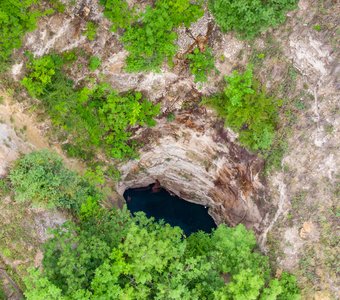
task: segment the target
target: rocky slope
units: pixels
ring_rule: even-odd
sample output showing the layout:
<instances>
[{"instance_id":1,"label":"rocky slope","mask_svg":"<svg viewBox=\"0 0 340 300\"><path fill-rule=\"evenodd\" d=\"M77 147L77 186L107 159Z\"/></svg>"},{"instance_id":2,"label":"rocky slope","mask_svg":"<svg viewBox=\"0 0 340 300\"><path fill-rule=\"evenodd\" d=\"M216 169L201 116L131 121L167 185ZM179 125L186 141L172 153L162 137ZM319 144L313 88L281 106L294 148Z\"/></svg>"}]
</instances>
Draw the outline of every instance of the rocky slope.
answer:
<instances>
[{"instance_id":1,"label":"rocky slope","mask_svg":"<svg viewBox=\"0 0 340 300\"><path fill-rule=\"evenodd\" d=\"M16 63L12 69L13 78L17 80L22 77L24 64L23 50L30 50L37 56L56 51L64 51L79 47L91 55L98 55L104 61L95 75L104 74L104 78L118 91L139 90L154 102L161 102L163 114L154 128L136 131L136 138L144 142L139 159L119 165L122 175L121 181L117 183L117 191L121 196L126 188L145 186L157 180L170 191L189 201L209 206L209 212L217 223L225 222L231 225L243 222L257 231L262 249L266 250L277 264L278 270L287 269L298 275L306 299L330 299L339 297L336 271L339 239L334 235L339 225L339 140L340 109L339 104L339 79L337 21L340 9L336 1L325 1L301 0L297 11L290 13L286 24L260 37L252 43L240 41L231 34L222 34L214 24L212 18L208 13L190 28L190 34L183 29L179 30L179 51L173 70L164 65L161 73L126 73L123 69L126 53L119 41L119 36L109 31L110 23L102 16L102 11L95 0L77 1L74 6L69 6L65 13L42 18L37 30L26 35L23 48L16 52ZM213 112L205 110L197 104L201 96L211 94L221 89L223 75L229 75L232 69L245 66L249 62L255 63L255 72L270 93L289 100L293 108L282 112L283 128L287 124L287 150L280 170L272 173L265 179L260 176L264 162L238 145L235 134L224 128ZM48 122L39 123L30 115L24 102L19 105L7 99L4 105L0 106L2 114L0 128L0 170L3 174L11 161L20 153L30 151L34 148L51 147L44 135L50 126ZM202 86L195 84L183 57L196 43L212 46L216 60L216 66L220 73L211 75L207 83ZM99 23L98 38L90 43L82 34L89 19ZM76 68L69 74L78 82L92 73L85 67L80 69ZM168 122L165 116L171 112L175 114L175 120ZM68 160L70 166L81 168L78 162ZM312 28L319 23L321 32ZM14 115L15 123L9 119L9 114ZM59 149L58 144L54 142L54 149ZM19 111L22 117L15 118ZM19 130L25 126L28 130Z\"/></svg>"}]
</instances>

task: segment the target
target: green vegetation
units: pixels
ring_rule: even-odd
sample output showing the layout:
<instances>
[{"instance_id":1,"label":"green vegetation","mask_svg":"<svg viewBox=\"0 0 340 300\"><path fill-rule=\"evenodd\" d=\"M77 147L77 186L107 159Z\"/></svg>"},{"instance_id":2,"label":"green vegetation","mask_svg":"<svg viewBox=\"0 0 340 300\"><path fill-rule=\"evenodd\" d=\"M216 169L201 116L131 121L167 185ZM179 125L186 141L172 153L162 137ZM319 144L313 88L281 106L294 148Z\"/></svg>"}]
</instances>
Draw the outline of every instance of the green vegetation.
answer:
<instances>
[{"instance_id":1,"label":"green vegetation","mask_svg":"<svg viewBox=\"0 0 340 300\"><path fill-rule=\"evenodd\" d=\"M122 39L125 47L129 52L127 60L127 70L132 72L147 71L157 71L166 58L170 64L177 50L175 43L177 36L173 29L183 25L188 26L193 22L203 15L203 10L201 7L201 1L177 0L157 0L152 8L149 5L143 13L137 14L135 8L129 9L126 1L114 0L101 0L101 4L105 7L104 15L113 22L113 30L120 28L125 29Z\"/></svg>"},{"instance_id":2,"label":"green vegetation","mask_svg":"<svg viewBox=\"0 0 340 300\"><path fill-rule=\"evenodd\" d=\"M174 121L176 117L174 113L173 112L169 112L171 113L168 113L166 117L168 122L170 122Z\"/></svg>"},{"instance_id":3,"label":"green vegetation","mask_svg":"<svg viewBox=\"0 0 340 300\"><path fill-rule=\"evenodd\" d=\"M84 35L86 36L89 41L93 41L96 37L98 26L97 24L91 21L89 21L88 23L87 21L85 32L84 30Z\"/></svg>"},{"instance_id":4,"label":"green vegetation","mask_svg":"<svg viewBox=\"0 0 340 300\"><path fill-rule=\"evenodd\" d=\"M322 28L320 24L317 24L313 26L313 29L317 31L321 31Z\"/></svg>"},{"instance_id":5,"label":"green vegetation","mask_svg":"<svg viewBox=\"0 0 340 300\"><path fill-rule=\"evenodd\" d=\"M74 209L74 221L69 221L51 231L52 236L43 246L43 268L37 269L31 268L25 279L25 295L28 300L51 299L61 300L92 299L234 299L275 299L280 300L299 299L299 291L295 277L284 272L280 277L273 277L268 258L262 255L257 248L255 235L241 224L231 229L222 224L210 234L199 232L186 237L180 228L149 219L141 212L132 217L127 208L107 210L99 205L100 194L88 181L65 168L57 155L44 150L28 154L16 162L9 175L16 198L23 201L30 199L35 203ZM97 168L86 174L86 178L94 180L93 184L103 184L103 169ZM17 249L5 247L3 253L8 257L17 257ZM21 213L17 217L22 222ZM30 254L35 255L34 249Z\"/></svg>"},{"instance_id":6,"label":"green vegetation","mask_svg":"<svg viewBox=\"0 0 340 300\"><path fill-rule=\"evenodd\" d=\"M201 52L199 48L195 48L193 52L194 53L188 54L190 72L195 76L195 82L205 82L207 81L207 77L215 68L214 61L214 57L211 49L206 47L205 51Z\"/></svg>"},{"instance_id":7,"label":"green vegetation","mask_svg":"<svg viewBox=\"0 0 340 300\"><path fill-rule=\"evenodd\" d=\"M299 299L299 293L294 276L285 273L278 279L272 278L267 258L255 250L256 242L254 235L242 225L232 228L221 225L211 235L199 232L185 239L180 228L161 223L157 223L141 214L132 218L127 210L109 212L97 207L84 220L77 225L71 222L54 231L54 237L45 244L44 250L43 271L32 270L31 275L26 281L27 289L25 294L28 299L188 299ZM227 285L223 278L228 278Z\"/></svg>"},{"instance_id":8,"label":"green vegetation","mask_svg":"<svg viewBox=\"0 0 340 300\"><path fill-rule=\"evenodd\" d=\"M0 281L0 300L5 300L6 298L5 292L4 292L3 288L3 284L1 280Z\"/></svg>"},{"instance_id":9,"label":"green vegetation","mask_svg":"<svg viewBox=\"0 0 340 300\"><path fill-rule=\"evenodd\" d=\"M270 149L264 153L263 157L265 160L265 174L269 174L272 170L277 170L281 169L281 166L282 160L288 149L288 144L286 135L285 133L281 136L277 135L272 144Z\"/></svg>"},{"instance_id":10,"label":"green vegetation","mask_svg":"<svg viewBox=\"0 0 340 300\"><path fill-rule=\"evenodd\" d=\"M0 64L1 70L9 59L13 49L21 47L21 41L22 37L26 32L31 31L36 28L37 19L43 14L36 9L37 0L27 0L23 1L17 0L13 0L9 1L0 1Z\"/></svg>"},{"instance_id":11,"label":"green vegetation","mask_svg":"<svg viewBox=\"0 0 340 300\"><path fill-rule=\"evenodd\" d=\"M34 59L29 53L29 62L26 66L29 75L23 78L22 83L26 88L32 97L38 97L43 95L47 93L47 87L53 84L57 72L61 71L61 67L63 63L62 58L57 55L49 55L41 57L42 58Z\"/></svg>"},{"instance_id":12,"label":"green vegetation","mask_svg":"<svg viewBox=\"0 0 340 300\"><path fill-rule=\"evenodd\" d=\"M137 16L134 9L130 9L128 4L126 0L100 0L100 4L104 6L104 16L109 19L112 23L111 31L115 31L121 28L121 29L125 29L129 27L137 18Z\"/></svg>"},{"instance_id":13,"label":"green vegetation","mask_svg":"<svg viewBox=\"0 0 340 300\"><path fill-rule=\"evenodd\" d=\"M95 56L91 56L89 60L89 69L92 71L96 71L94 70L98 69L101 64L101 61L99 57Z\"/></svg>"},{"instance_id":14,"label":"green vegetation","mask_svg":"<svg viewBox=\"0 0 340 300\"><path fill-rule=\"evenodd\" d=\"M284 22L286 17L286 13L296 7L297 0L270 0L266 1L258 0L209 0L209 8L215 18L217 23L223 31L234 31L242 38L248 39L253 38L258 34L264 31L270 27L276 26Z\"/></svg>"},{"instance_id":15,"label":"green vegetation","mask_svg":"<svg viewBox=\"0 0 340 300\"><path fill-rule=\"evenodd\" d=\"M50 4L52 8L60 13L63 13L64 12L66 7L65 8L65 4L64 4L59 0L49 0L49 4Z\"/></svg>"},{"instance_id":16,"label":"green vegetation","mask_svg":"<svg viewBox=\"0 0 340 300\"><path fill-rule=\"evenodd\" d=\"M77 61L78 57L78 51L75 49L68 51L62 53L62 58L65 63L70 64L75 63L73 62Z\"/></svg>"},{"instance_id":17,"label":"green vegetation","mask_svg":"<svg viewBox=\"0 0 340 300\"><path fill-rule=\"evenodd\" d=\"M239 138L240 142L252 150L265 150L270 148L274 139L278 116L278 108L281 102L270 97L266 96L265 90L260 85L253 77L252 67L248 67L246 71L241 74L235 70L232 75L225 78L227 85L223 93L203 100L203 103L215 108L218 113L225 121L226 125L230 127L239 133Z\"/></svg>"},{"instance_id":18,"label":"green vegetation","mask_svg":"<svg viewBox=\"0 0 340 300\"><path fill-rule=\"evenodd\" d=\"M136 156L136 142L130 141L131 133L130 128L138 126L151 126L155 125L154 117L159 113L160 107L143 98L142 93L132 92L120 95L107 84L101 83L89 88L85 87L78 89L73 88L73 81L67 78L63 72L64 60L59 56L54 54L35 59L31 57L27 65L28 75L21 81L31 96L38 97L51 117L53 124L62 131L69 142L64 143L64 149L72 156L78 156L84 158L91 158L96 150L102 149L111 157L119 159Z\"/></svg>"},{"instance_id":19,"label":"green vegetation","mask_svg":"<svg viewBox=\"0 0 340 300\"><path fill-rule=\"evenodd\" d=\"M64 208L69 209L76 212L80 209L82 202L89 198L96 199L100 196L99 192L83 178L79 176L75 173L65 168L61 159L55 154L44 150L37 152L33 152L18 160L12 169L9 176L15 195L15 201L31 201L34 205L41 206Z\"/></svg>"},{"instance_id":20,"label":"green vegetation","mask_svg":"<svg viewBox=\"0 0 340 300\"><path fill-rule=\"evenodd\" d=\"M9 194L10 192L10 185L8 181L8 180L1 178L0 179L0 196L1 198Z\"/></svg>"},{"instance_id":21,"label":"green vegetation","mask_svg":"<svg viewBox=\"0 0 340 300\"><path fill-rule=\"evenodd\" d=\"M127 71L143 71L158 70L165 59L170 63L178 48L174 43L177 38L177 34L173 30L182 25L188 26L204 14L199 2L193 4L188 0L157 0L153 8L148 7L145 12L141 17L141 22L136 23L129 27L124 34L122 40L129 53L127 60Z\"/></svg>"}]
</instances>

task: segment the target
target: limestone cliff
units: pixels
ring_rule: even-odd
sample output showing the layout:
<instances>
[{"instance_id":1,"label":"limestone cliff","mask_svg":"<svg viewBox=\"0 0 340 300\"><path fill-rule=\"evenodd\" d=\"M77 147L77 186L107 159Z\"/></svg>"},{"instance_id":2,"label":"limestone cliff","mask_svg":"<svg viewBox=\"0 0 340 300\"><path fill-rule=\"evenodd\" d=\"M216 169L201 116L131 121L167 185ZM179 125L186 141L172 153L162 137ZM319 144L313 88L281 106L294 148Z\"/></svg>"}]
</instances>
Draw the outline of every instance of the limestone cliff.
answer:
<instances>
[{"instance_id":1,"label":"limestone cliff","mask_svg":"<svg viewBox=\"0 0 340 300\"><path fill-rule=\"evenodd\" d=\"M140 159L130 161L121 165L122 178L118 185L118 191L122 194L126 189L146 186L158 180L163 187L185 200L209 207L209 213L214 219L217 224L224 223L231 225L242 223L259 230L264 213L263 207L260 203L259 194L264 191L260 179L259 172L261 171L262 161L233 142L233 134L223 128L223 124L214 122L209 113L199 114L179 114L173 122L162 121L154 128L140 133L140 138L149 140L141 151Z\"/></svg>"}]
</instances>

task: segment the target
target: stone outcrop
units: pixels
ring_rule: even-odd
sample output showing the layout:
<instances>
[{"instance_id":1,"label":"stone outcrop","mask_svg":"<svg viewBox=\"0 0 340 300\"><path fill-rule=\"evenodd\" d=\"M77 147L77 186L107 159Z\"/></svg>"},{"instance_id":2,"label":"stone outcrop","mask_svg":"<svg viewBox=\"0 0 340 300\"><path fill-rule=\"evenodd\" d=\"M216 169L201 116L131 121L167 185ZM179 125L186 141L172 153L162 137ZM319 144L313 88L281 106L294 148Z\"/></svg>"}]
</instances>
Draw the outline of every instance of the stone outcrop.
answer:
<instances>
[{"instance_id":1,"label":"stone outcrop","mask_svg":"<svg viewBox=\"0 0 340 300\"><path fill-rule=\"evenodd\" d=\"M161 121L155 128L138 133L141 140L149 139L141 151L140 158L121 165L120 169L122 177L117 189L121 195L126 189L146 186L158 180L163 187L185 200L209 207L209 213L217 224L224 223L232 226L242 223L256 230L260 230L265 208L261 203L260 198L263 188L259 178L259 173L262 168L262 161L233 142L233 133L224 129L222 124L216 124L216 119L212 118L207 114L181 114L172 122Z\"/></svg>"}]
</instances>

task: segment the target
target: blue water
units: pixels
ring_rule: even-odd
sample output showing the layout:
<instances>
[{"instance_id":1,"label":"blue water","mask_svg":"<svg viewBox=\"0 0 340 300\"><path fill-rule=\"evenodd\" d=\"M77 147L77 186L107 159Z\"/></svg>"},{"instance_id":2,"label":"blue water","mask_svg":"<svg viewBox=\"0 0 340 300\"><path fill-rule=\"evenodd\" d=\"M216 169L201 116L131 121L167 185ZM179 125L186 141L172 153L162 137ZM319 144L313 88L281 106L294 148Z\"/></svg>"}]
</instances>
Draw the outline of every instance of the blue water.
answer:
<instances>
[{"instance_id":1,"label":"blue water","mask_svg":"<svg viewBox=\"0 0 340 300\"><path fill-rule=\"evenodd\" d=\"M203 206L188 202L176 196L170 195L165 189L161 189L157 192L152 192L152 186L149 187L141 189L128 189L124 194L128 209L133 213L140 211L143 211L147 217L153 217L157 220L163 220L173 226L179 226L184 232L188 236L192 233L196 232L200 230L210 233L213 228L217 228L211 216L207 213L208 209Z\"/></svg>"}]
</instances>

